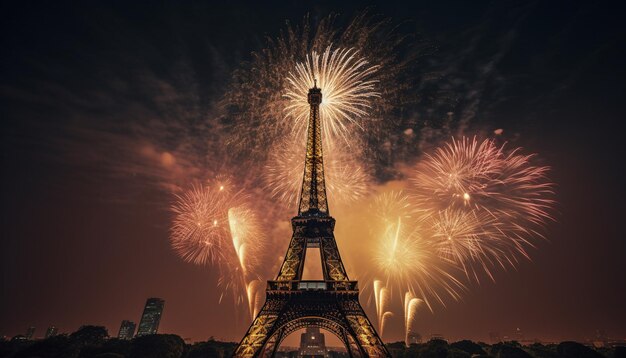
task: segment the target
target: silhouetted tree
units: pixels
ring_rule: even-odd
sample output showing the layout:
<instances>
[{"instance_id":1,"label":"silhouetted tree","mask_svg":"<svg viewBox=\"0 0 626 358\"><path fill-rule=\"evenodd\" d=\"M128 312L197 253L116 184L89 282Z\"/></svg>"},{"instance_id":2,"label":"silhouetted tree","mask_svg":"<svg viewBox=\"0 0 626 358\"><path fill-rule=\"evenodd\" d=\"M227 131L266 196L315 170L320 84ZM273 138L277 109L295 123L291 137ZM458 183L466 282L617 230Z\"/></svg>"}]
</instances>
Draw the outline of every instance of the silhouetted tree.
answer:
<instances>
[{"instance_id":1,"label":"silhouetted tree","mask_svg":"<svg viewBox=\"0 0 626 358\"><path fill-rule=\"evenodd\" d=\"M110 353L125 357L130 354L131 343L130 341L122 340L114 338L107 340L100 345L96 345L84 346L80 352L79 358L94 358L99 357L103 354Z\"/></svg>"},{"instance_id":2,"label":"silhouetted tree","mask_svg":"<svg viewBox=\"0 0 626 358\"><path fill-rule=\"evenodd\" d=\"M132 343L130 354L130 358L151 358L155 357L164 358L178 358L182 357L185 345L183 339L177 335L169 334L161 334L159 335L148 335L135 338Z\"/></svg>"},{"instance_id":3,"label":"silhouetted tree","mask_svg":"<svg viewBox=\"0 0 626 358\"><path fill-rule=\"evenodd\" d=\"M221 357L231 357L237 345L237 343L231 342L224 342L216 341L212 336L206 343L207 343L207 345L215 349Z\"/></svg>"},{"instance_id":4,"label":"silhouetted tree","mask_svg":"<svg viewBox=\"0 0 626 358\"><path fill-rule=\"evenodd\" d=\"M385 345L393 357L401 358L405 357L406 349L405 343L403 342L392 342Z\"/></svg>"},{"instance_id":5,"label":"silhouetted tree","mask_svg":"<svg viewBox=\"0 0 626 358\"><path fill-rule=\"evenodd\" d=\"M107 353L101 353L94 356L94 358L125 358L125 356L121 354L109 352L105 352Z\"/></svg>"},{"instance_id":6,"label":"silhouetted tree","mask_svg":"<svg viewBox=\"0 0 626 358\"><path fill-rule=\"evenodd\" d=\"M124 356L128 356L130 353L132 341L119 339L115 338L116 339L110 339L105 342L102 347L102 351L105 352L115 353Z\"/></svg>"},{"instance_id":7,"label":"silhouetted tree","mask_svg":"<svg viewBox=\"0 0 626 358\"><path fill-rule=\"evenodd\" d=\"M20 350L12 357L19 358L29 358L33 357L42 358L70 358L77 357L80 350L77 346L71 344L70 339L65 335L59 335L43 340L37 341L27 347Z\"/></svg>"},{"instance_id":8,"label":"silhouetted tree","mask_svg":"<svg viewBox=\"0 0 626 358\"><path fill-rule=\"evenodd\" d=\"M86 325L81 327L76 331L72 333L69 337L71 342L80 346L98 346L104 343L104 342L108 336L108 332L105 327L101 326Z\"/></svg>"},{"instance_id":9,"label":"silhouetted tree","mask_svg":"<svg viewBox=\"0 0 626 358\"><path fill-rule=\"evenodd\" d=\"M446 341L438 339L434 339L427 342L416 350L420 358L469 358L470 354L460 350L450 347ZM414 357L418 355L416 355L410 355Z\"/></svg>"},{"instance_id":10,"label":"silhouetted tree","mask_svg":"<svg viewBox=\"0 0 626 358\"><path fill-rule=\"evenodd\" d=\"M622 346L617 346L619 347L615 347L614 351L613 358L626 358L626 347Z\"/></svg>"},{"instance_id":11,"label":"silhouetted tree","mask_svg":"<svg viewBox=\"0 0 626 358\"><path fill-rule=\"evenodd\" d=\"M559 344L557 348L558 357L563 358L604 358L601 354L590 348L579 343L570 341L566 341Z\"/></svg>"},{"instance_id":12,"label":"silhouetted tree","mask_svg":"<svg viewBox=\"0 0 626 358\"><path fill-rule=\"evenodd\" d=\"M538 358L557 358L558 356L556 352L556 346L545 346L538 343L534 343L526 348L533 357Z\"/></svg>"},{"instance_id":13,"label":"silhouetted tree","mask_svg":"<svg viewBox=\"0 0 626 358\"><path fill-rule=\"evenodd\" d=\"M217 350L213 345L208 342L198 343L193 345L190 349L186 357L187 358L219 358L220 356Z\"/></svg>"},{"instance_id":14,"label":"silhouetted tree","mask_svg":"<svg viewBox=\"0 0 626 358\"><path fill-rule=\"evenodd\" d=\"M469 340L463 340L461 341L455 342L450 345L450 346L454 348L468 353L471 355L485 355L486 353L480 345Z\"/></svg>"},{"instance_id":15,"label":"silhouetted tree","mask_svg":"<svg viewBox=\"0 0 626 358\"><path fill-rule=\"evenodd\" d=\"M503 343L499 343L492 346L491 350L490 355L496 358L531 358L533 357L522 349L520 344L516 342L505 342Z\"/></svg>"}]
</instances>

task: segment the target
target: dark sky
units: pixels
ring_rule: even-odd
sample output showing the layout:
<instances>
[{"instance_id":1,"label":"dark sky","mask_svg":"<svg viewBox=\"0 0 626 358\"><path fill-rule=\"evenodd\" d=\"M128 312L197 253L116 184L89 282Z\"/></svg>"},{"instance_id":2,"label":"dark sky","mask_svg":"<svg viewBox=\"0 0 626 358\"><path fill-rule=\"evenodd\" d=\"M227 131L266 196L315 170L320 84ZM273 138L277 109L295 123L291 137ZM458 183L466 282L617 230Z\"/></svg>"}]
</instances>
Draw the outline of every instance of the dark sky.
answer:
<instances>
[{"instance_id":1,"label":"dark sky","mask_svg":"<svg viewBox=\"0 0 626 358\"><path fill-rule=\"evenodd\" d=\"M180 107L188 103L207 107L216 102L232 71L265 45L264 36L276 36L287 20L297 24L308 12L314 21L335 11L340 25L365 8L361 2L289 1L278 4L207 4L202 2L69 4L25 2L3 2L0 9L2 27L0 105L2 128L2 233L0 251L0 335L14 336L34 324L40 336L49 324L69 333L85 323L105 325L115 335L122 319L138 320L145 298L156 295L167 301L161 330L198 340L212 336L237 341L247 327L234 322L231 305L218 303L214 272L182 262L169 248L167 204L172 198L145 176L124 175L110 169L112 162L127 169L133 164L116 150L116 142L93 133L124 133L137 123L148 123L161 112L181 113L181 107L171 108L148 78L176 81L190 67L197 78L195 88L177 88ZM601 328L614 337L626 338L626 259L625 213L623 139L626 28L622 11L608 2L550 1L416 1L409 5L387 1L371 5L371 12L392 18L404 34L429 41L436 49L422 64L424 70L444 73L456 100L454 111L470 118L476 128L502 128L515 135L517 144L540 154L543 163L553 168L551 178L557 185L557 221L548 226L548 240L514 271L498 274L496 283L486 282L446 308L423 314L419 327L424 334L441 333L452 339L466 338L487 340L490 330L510 334L519 326L527 336L545 339L585 339Z\"/></svg>"}]
</instances>

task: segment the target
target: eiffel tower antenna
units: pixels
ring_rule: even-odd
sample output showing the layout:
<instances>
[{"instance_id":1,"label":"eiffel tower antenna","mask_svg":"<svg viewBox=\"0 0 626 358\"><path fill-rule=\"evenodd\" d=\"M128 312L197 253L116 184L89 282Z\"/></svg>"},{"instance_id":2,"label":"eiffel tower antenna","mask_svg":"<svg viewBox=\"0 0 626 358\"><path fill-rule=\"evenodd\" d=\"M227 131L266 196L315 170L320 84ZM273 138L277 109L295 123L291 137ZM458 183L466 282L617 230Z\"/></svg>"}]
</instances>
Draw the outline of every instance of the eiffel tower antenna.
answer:
<instances>
[{"instance_id":1,"label":"eiffel tower antenna","mask_svg":"<svg viewBox=\"0 0 626 358\"><path fill-rule=\"evenodd\" d=\"M343 265L334 236L335 220L329 214L325 187L320 115L319 107L322 102L322 93L315 78L313 88L309 88L308 97L310 111L307 135L305 166L298 215L292 219L293 236L276 280L268 282L266 293L266 302L252 323L246 334L234 352L233 357L259 357L274 356L283 339L298 330L307 327L315 327L324 329L336 335L345 345L350 357L391 357L358 301L359 290L357 281L350 281ZM323 280L302 280L302 276L307 248L319 248L322 264Z\"/></svg>"},{"instance_id":2,"label":"eiffel tower antenna","mask_svg":"<svg viewBox=\"0 0 626 358\"><path fill-rule=\"evenodd\" d=\"M302 217L307 216L328 216L328 208L325 185L323 159L323 151L321 137L321 126L319 110L319 106L322 101L322 96L321 89L317 88L317 79L314 79L314 87L309 90L308 97L308 102L310 105L310 114L307 135L306 153L302 189L300 199L298 215Z\"/></svg>"}]
</instances>

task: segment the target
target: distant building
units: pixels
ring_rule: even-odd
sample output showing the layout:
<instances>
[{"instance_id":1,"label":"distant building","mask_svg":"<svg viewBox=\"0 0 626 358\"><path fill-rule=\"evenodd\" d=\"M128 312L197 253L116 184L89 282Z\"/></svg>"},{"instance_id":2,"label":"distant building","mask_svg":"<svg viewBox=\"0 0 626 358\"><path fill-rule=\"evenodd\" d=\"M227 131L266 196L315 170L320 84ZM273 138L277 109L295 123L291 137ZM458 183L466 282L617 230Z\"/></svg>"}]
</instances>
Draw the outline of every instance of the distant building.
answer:
<instances>
[{"instance_id":1,"label":"distant building","mask_svg":"<svg viewBox=\"0 0 626 358\"><path fill-rule=\"evenodd\" d=\"M137 336L156 334L158 332L158 328L163 311L165 300L158 298L149 298L146 303L141 319L137 332Z\"/></svg>"},{"instance_id":2,"label":"distant building","mask_svg":"<svg viewBox=\"0 0 626 358\"><path fill-rule=\"evenodd\" d=\"M490 332L489 335L492 345L493 344L502 342L502 340L499 332Z\"/></svg>"},{"instance_id":3,"label":"distant building","mask_svg":"<svg viewBox=\"0 0 626 358\"><path fill-rule=\"evenodd\" d=\"M515 340L520 343L524 341L525 339L524 335L521 329L520 328L516 328L515 335Z\"/></svg>"},{"instance_id":4,"label":"distant building","mask_svg":"<svg viewBox=\"0 0 626 358\"><path fill-rule=\"evenodd\" d=\"M430 340L441 340L448 341L444 338L443 334L437 333L432 333L430 337Z\"/></svg>"},{"instance_id":5,"label":"distant building","mask_svg":"<svg viewBox=\"0 0 626 358\"><path fill-rule=\"evenodd\" d=\"M418 332L414 332L410 331L407 336L407 342L404 343L408 345L410 346L412 344L418 344L422 343L422 337Z\"/></svg>"},{"instance_id":6,"label":"distant building","mask_svg":"<svg viewBox=\"0 0 626 358\"><path fill-rule=\"evenodd\" d=\"M325 345L325 336L320 332L320 328L316 327L307 327L304 333L301 334L300 347L298 353L298 357L324 358L328 357L328 352Z\"/></svg>"},{"instance_id":7,"label":"distant building","mask_svg":"<svg viewBox=\"0 0 626 358\"><path fill-rule=\"evenodd\" d=\"M120 330L119 328L118 338L121 339L129 340L133 338L135 331L136 325L134 322L127 320L123 320L121 323Z\"/></svg>"},{"instance_id":8,"label":"distant building","mask_svg":"<svg viewBox=\"0 0 626 358\"><path fill-rule=\"evenodd\" d=\"M33 338L35 331L35 327L31 326L27 328L25 335L24 334L25 339L29 340L33 339Z\"/></svg>"},{"instance_id":9,"label":"distant building","mask_svg":"<svg viewBox=\"0 0 626 358\"><path fill-rule=\"evenodd\" d=\"M56 336L58 333L58 328L54 326L49 326L47 330L45 336L46 339L49 338Z\"/></svg>"}]
</instances>

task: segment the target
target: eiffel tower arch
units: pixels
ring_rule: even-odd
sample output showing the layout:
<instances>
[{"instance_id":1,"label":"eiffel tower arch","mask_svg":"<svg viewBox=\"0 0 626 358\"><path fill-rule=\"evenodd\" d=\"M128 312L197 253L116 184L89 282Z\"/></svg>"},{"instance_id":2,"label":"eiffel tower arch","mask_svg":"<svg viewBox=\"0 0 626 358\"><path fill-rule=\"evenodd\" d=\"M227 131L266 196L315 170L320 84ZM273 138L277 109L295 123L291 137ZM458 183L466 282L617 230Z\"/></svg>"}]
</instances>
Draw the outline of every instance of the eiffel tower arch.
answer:
<instances>
[{"instance_id":1,"label":"eiffel tower arch","mask_svg":"<svg viewBox=\"0 0 626 358\"><path fill-rule=\"evenodd\" d=\"M298 213L292 220L293 235L276 280L268 281L265 303L236 349L233 357L266 357L273 356L284 338L299 329L307 327L317 327L327 330L342 341L351 357L390 357L389 353L368 318L358 300L359 291L357 281L349 280L340 256L334 235L335 220L329 214L325 187L319 106L322 100L321 89L315 85L309 90L308 99L310 110L307 138L304 175ZM319 248L322 264L323 280L302 280L307 248Z\"/></svg>"}]
</instances>

